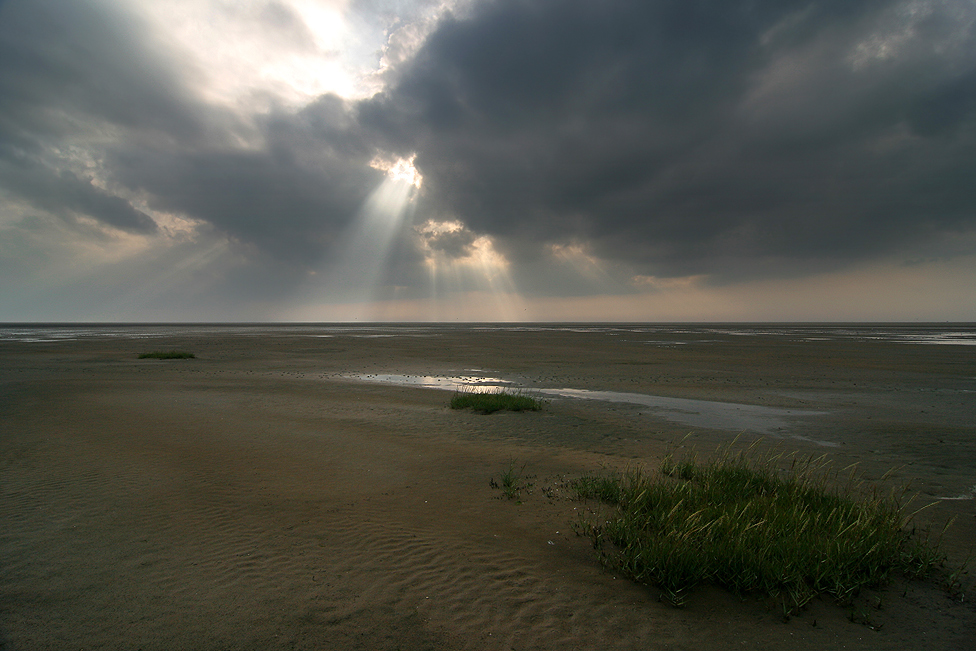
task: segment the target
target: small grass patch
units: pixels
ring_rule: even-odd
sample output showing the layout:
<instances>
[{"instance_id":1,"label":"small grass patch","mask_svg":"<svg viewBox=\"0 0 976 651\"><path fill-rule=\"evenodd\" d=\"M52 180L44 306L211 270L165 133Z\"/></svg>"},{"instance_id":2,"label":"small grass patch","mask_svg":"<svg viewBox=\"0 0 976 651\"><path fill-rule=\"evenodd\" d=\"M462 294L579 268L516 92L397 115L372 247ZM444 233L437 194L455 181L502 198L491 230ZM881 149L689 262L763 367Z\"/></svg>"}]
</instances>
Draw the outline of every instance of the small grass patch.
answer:
<instances>
[{"instance_id":1,"label":"small grass patch","mask_svg":"<svg viewBox=\"0 0 976 651\"><path fill-rule=\"evenodd\" d=\"M500 478L500 483L491 478L489 482L491 488L500 489L505 497L511 500L519 500L523 489L528 488L529 484L523 479L524 465L520 468L516 469L516 465L513 460L506 471L501 473Z\"/></svg>"},{"instance_id":2,"label":"small grass patch","mask_svg":"<svg viewBox=\"0 0 976 651\"><path fill-rule=\"evenodd\" d=\"M138 359L191 359L195 358L195 354L191 352L172 350L168 351L153 351L139 354Z\"/></svg>"},{"instance_id":3,"label":"small grass patch","mask_svg":"<svg viewBox=\"0 0 976 651\"><path fill-rule=\"evenodd\" d=\"M597 522L581 520L576 530L591 537L605 565L635 581L659 587L668 601L681 606L692 587L711 582L739 594L760 594L781 602L785 616L795 613L818 594L832 595L842 605L849 605L862 588L882 586L894 571L915 579L945 562L937 544L908 527L914 514L908 514L904 490L885 492L870 490L852 473L843 481L821 458L787 463L782 457L732 453L729 447L716 460L700 461L693 455L678 461L668 456L655 476L647 476L638 469L606 477L588 476L571 483L580 498L595 498L615 507L610 515Z\"/></svg>"},{"instance_id":4,"label":"small grass patch","mask_svg":"<svg viewBox=\"0 0 976 651\"><path fill-rule=\"evenodd\" d=\"M541 411L543 405L542 401L524 394L520 391L513 392L504 390L489 392L479 392L468 390L461 390L456 392L452 398L450 405L451 409L461 409L470 408L479 413L488 414L503 410L514 411Z\"/></svg>"}]
</instances>

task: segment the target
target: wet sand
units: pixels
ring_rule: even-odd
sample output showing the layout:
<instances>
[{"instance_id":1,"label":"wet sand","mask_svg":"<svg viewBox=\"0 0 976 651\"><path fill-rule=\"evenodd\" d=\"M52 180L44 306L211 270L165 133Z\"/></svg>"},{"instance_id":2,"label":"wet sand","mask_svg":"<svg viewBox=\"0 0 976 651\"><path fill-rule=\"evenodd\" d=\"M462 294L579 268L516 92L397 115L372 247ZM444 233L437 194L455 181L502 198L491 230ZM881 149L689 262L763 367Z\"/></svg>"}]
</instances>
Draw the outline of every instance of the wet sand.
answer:
<instances>
[{"instance_id":1,"label":"wet sand","mask_svg":"<svg viewBox=\"0 0 976 651\"><path fill-rule=\"evenodd\" d=\"M976 540L976 348L872 341L796 341L784 336L685 335L681 338L582 332L468 330L431 336L357 337L212 335L142 341L118 338L40 343L0 342L0 648L5 650L154 649L971 649L976 623L967 577L961 603L931 579L862 594L852 610L822 599L786 622L776 607L706 587L694 592L683 610L661 603L657 590L623 580L600 567L588 540L574 535L571 524L588 506L567 496L564 479L606 467L653 466L677 440L705 452L738 436L743 445L761 437L756 432L689 427L652 406L554 396L544 412L485 416L448 409L448 392L358 380L353 376L384 374L447 376L470 372L504 378L528 388L608 391L818 413L786 420L762 435L761 445L804 454L827 454L838 467L856 462L867 479L876 480L893 468L893 481L912 481L920 503L934 503L917 517L918 525L938 527L955 517L944 541L951 568L963 562ZM516 504L488 485L514 461L533 485ZM138 352L175 348L192 350L194 360L138 360Z\"/></svg>"}]
</instances>

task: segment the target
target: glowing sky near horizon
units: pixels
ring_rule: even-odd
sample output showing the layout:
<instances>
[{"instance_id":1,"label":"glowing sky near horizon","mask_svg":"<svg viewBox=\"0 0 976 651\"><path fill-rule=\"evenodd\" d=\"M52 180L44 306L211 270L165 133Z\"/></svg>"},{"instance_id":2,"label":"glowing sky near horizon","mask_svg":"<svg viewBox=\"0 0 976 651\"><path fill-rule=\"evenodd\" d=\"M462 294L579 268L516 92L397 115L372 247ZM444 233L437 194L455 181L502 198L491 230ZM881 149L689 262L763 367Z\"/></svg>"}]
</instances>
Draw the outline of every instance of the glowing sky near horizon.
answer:
<instances>
[{"instance_id":1,"label":"glowing sky near horizon","mask_svg":"<svg viewBox=\"0 0 976 651\"><path fill-rule=\"evenodd\" d=\"M509 0L90 0L6 0L0 3L0 321L586 320L976 320L976 37L976 5L966 0L795 1L772 2Z\"/></svg>"}]
</instances>

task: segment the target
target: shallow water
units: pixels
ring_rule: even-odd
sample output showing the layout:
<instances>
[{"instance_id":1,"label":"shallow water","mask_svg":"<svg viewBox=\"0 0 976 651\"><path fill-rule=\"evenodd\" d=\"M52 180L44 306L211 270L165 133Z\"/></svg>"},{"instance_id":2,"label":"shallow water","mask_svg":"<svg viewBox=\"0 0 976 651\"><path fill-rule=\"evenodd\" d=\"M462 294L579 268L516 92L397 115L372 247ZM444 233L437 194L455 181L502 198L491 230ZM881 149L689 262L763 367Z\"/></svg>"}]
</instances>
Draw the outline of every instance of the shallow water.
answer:
<instances>
[{"instance_id":1,"label":"shallow water","mask_svg":"<svg viewBox=\"0 0 976 651\"><path fill-rule=\"evenodd\" d=\"M514 383L499 378L474 375L450 376L433 376L386 374L362 374L347 377L366 381L454 391L461 390L496 389L515 386Z\"/></svg>"},{"instance_id":2,"label":"shallow water","mask_svg":"<svg viewBox=\"0 0 976 651\"><path fill-rule=\"evenodd\" d=\"M638 405L649 408L648 415L659 417L672 422L695 427L734 431L748 431L811 441L820 445L834 447L836 443L812 440L792 433L791 428L798 419L825 415L829 412L807 410L781 409L755 405L658 396L646 394L566 388L551 388L531 389L501 378L476 375L440 376L384 374L360 374L349 378L364 381L454 391L462 390L489 391L507 388L517 388L528 393L553 397Z\"/></svg>"},{"instance_id":3,"label":"shallow water","mask_svg":"<svg viewBox=\"0 0 976 651\"><path fill-rule=\"evenodd\" d=\"M801 438L788 433L795 419L826 415L828 412L805 410L783 409L754 405L669 397L609 391L595 391L580 389L563 388L559 389L540 389L539 393L553 396L631 404L649 407L652 414L672 422L695 427L740 431L750 431L763 434L784 435ZM835 446L832 442L814 441L820 445Z\"/></svg>"}]
</instances>

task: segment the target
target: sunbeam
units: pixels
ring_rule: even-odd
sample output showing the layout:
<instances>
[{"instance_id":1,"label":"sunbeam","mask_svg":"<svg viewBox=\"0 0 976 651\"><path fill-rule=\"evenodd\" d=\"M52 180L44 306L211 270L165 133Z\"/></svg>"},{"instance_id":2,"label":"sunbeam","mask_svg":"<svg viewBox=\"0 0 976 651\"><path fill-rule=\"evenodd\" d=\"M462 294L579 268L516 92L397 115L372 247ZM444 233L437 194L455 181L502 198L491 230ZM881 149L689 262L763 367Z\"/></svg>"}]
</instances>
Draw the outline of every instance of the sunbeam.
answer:
<instances>
[{"instance_id":1,"label":"sunbeam","mask_svg":"<svg viewBox=\"0 0 976 651\"><path fill-rule=\"evenodd\" d=\"M550 253L554 259L571 270L589 285L604 292L613 290L615 283L602 262L588 251L586 246L574 242L569 244L550 244Z\"/></svg>"},{"instance_id":2,"label":"sunbeam","mask_svg":"<svg viewBox=\"0 0 976 651\"><path fill-rule=\"evenodd\" d=\"M488 236L475 234L459 221L428 221L416 228L418 243L430 276L431 290L431 303L435 320L455 318L457 314L487 313L488 317L478 320L499 321L517 321L524 317L524 305L509 272L509 261L495 247L494 241ZM490 304L490 308L485 310L486 299Z\"/></svg>"},{"instance_id":3,"label":"sunbeam","mask_svg":"<svg viewBox=\"0 0 976 651\"><path fill-rule=\"evenodd\" d=\"M422 177L414 167L412 158L391 161L380 158L372 160L371 166L386 172L386 178L367 198L350 228L336 244L332 262L322 271L315 274L316 279L323 278L322 284L307 288L324 315L330 314L329 305L344 305L342 320L360 320L372 318L370 304L377 296L394 242L414 209L413 199L422 182Z\"/></svg>"}]
</instances>

